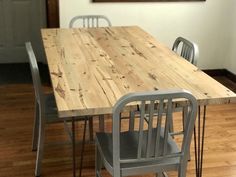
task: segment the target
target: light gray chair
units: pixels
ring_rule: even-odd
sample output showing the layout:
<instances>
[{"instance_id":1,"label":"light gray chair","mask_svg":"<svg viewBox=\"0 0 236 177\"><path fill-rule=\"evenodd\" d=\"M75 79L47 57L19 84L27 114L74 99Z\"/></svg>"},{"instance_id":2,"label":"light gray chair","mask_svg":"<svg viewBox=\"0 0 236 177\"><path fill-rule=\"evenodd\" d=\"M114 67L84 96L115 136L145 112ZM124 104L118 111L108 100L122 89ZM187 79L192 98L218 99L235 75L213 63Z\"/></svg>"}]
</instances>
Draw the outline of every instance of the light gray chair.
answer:
<instances>
[{"instance_id":1,"label":"light gray chair","mask_svg":"<svg viewBox=\"0 0 236 177\"><path fill-rule=\"evenodd\" d=\"M36 58L30 42L26 42L25 44L27 52L29 59L30 66L33 82L33 84L35 92L35 115L33 133L32 143L32 147L33 151L37 151L36 163L35 172L35 176L40 176L44 149L45 130L45 126L46 124L55 123L62 123L64 122L65 127L71 138L71 133L68 128L66 123L64 119L58 118L57 109L55 99L53 94L46 94L43 92L40 78L39 71ZM86 128L86 126L87 118L83 117L81 117L77 119L85 121L85 125L84 128ZM84 138L83 141L84 143Z\"/></svg>"},{"instance_id":2,"label":"light gray chair","mask_svg":"<svg viewBox=\"0 0 236 177\"><path fill-rule=\"evenodd\" d=\"M102 25L100 24L105 24L102 26L111 26L111 22L110 21L106 16L102 15L82 15L80 16L76 16L72 18L69 24L69 27L72 28L74 27L75 22L78 22L79 24L79 26L88 28L93 27L98 27Z\"/></svg>"},{"instance_id":3,"label":"light gray chair","mask_svg":"<svg viewBox=\"0 0 236 177\"><path fill-rule=\"evenodd\" d=\"M149 173L153 173L158 174L158 177L162 176L167 171L174 170L178 171L178 177L185 177L188 158L188 154L197 111L197 102L194 96L186 90L169 90L167 91L158 91L139 93L134 93L128 94L119 99L113 108L112 133L103 133L101 132L96 134L96 158L95 169L96 177L101 177L101 168L105 167L110 174L115 177L138 175ZM136 128L132 131L121 131L120 125L121 113L129 109L136 109L137 101L139 105L139 112L140 116L138 119ZM170 132L169 127L171 119L173 117L174 107L178 106L185 107L188 109L186 123L183 131L175 132ZM181 142L176 143L172 137L173 133L181 135L183 137ZM183 99L185 104L176 104L175 100ZM148 123L144 120L146 115L148 115L149 119Z\"/></svg>"},{"instance_id":4,"label":"light gray chair","mask_svg":"<svg viewBox=\"0 0 236 177\"><path fill-rule=\"evenodd\" d=\"M198 47L195 43L188 40L182 37L178 37L175 41L173 45L172 50L180 54L180 56L184 58L190 62L195 65L197 64L197 60L199 56L199 51Z\"/></svg>"},{"instance_id":5,"label":"light gray chair","mask_svg":"<svg viewBox=\"0 0 236 177\"><path fill-rule=\"evenodd\" d=\"M177 37L173 45L172 50L177 53L182 57L184 58L191 63L196 66L197 64L197 60L199 56L199 50L198 45L193 42L190 41L182 37ZM173 131L173 123L171 123L170 128L171 131ZM183 116L185 117L185 110L183 110ZM185 123L185 118L183 120L183 127ZM190 158L190 153L189 156L189 161L191 157Z\"/></svg>"}]
</instances>

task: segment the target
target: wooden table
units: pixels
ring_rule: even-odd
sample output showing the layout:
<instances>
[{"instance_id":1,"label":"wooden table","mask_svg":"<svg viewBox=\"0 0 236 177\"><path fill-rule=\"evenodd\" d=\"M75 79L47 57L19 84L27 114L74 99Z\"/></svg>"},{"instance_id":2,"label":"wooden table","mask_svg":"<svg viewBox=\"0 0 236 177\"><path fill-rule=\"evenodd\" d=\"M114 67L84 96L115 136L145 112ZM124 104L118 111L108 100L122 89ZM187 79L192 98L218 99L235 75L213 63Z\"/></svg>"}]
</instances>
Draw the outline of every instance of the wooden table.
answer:
<instances>
[{"instance_id":1,"label":"wooden table","mask_svg":"<svg viewBox=\"0 0 236 177\"><path fill-rule=\"evenodd\" d=\"M189 90L196 98L200 106L205 106L211 104L225 104L236 102L236 94L207 75L199 69L182 58L173 52L167 47L155 39L137 26L130 26L128 27L121 27L66 29L42 29L42 35L55 96L57 104L59 116L63 118L68 117L108 114L112 113L112 107L121 96L131 92L178 88ZM198 144L198 148L202 148L200 154L197 154L198 160L197 164L202 162L203 145ZM201 176L201 165L196 165L198 176ZM205 108L204 110L203 123L205 125ZM200 116L199 118L199 128L200 126ZM202 132L204 138L204 128ZM199 132L199 138L201 137Z\"/></svg>"}]
</instances>

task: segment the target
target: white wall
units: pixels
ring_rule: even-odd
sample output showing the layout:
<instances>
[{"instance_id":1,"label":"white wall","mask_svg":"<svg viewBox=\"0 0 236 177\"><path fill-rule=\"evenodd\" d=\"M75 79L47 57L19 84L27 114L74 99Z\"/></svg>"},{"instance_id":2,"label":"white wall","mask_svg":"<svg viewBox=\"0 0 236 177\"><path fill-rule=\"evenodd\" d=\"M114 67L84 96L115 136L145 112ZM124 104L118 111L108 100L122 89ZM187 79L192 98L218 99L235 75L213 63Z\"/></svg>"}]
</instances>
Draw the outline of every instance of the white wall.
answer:
<instances>
[{"instance_id":1,"label":"white wall","mask_svg":"<svg viewBox=\"0 0 236 177\"><path fill-rule=\"evenodd\" d=\"M235 4L235 0L209 0L202 2L177 2L133 3L93 3L88 0L60 0L60 17L61 27L68 27L68 24L71 18L76 15L91 14L103 14L108 16L114 26L123 25L138 25L162 42L171 47L176 37L183 36L193 41L199 45L200 55L198 66L203 69L216 69L228 66L225 62L225 55L229 56L230 34L232 31L229 27L233 17L232 17L230 13L233 9L233 4ZM236 67L231 70L236 74ZM234 43L236 45L236 37ZM233 52L231 52L233 57Z\"/></svg>"},{"instance_id":2,"label":"white wall","mask_svg":"<svg viewBox=\"0 0 236 177\"><path fill-rule=\"evenodd\" d=\"M229 48L227 58L224 63L224 68L226 68L233 73L236 74L236 2L235 0L232 4L233 10L231 11L230 12L229 16L234 17L229 21L230 23L230 28L229 26L230 31L228 37L229 44Z\"/></svg>"}]
</instances>

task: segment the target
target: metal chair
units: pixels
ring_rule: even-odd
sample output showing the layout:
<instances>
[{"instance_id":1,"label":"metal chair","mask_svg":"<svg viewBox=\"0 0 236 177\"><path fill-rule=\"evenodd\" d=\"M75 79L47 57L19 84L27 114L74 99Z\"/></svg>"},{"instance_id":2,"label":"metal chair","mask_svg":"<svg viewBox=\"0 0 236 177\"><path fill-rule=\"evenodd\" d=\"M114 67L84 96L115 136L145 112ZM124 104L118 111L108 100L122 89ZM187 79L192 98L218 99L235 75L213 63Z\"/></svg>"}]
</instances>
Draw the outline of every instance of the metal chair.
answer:
<instances>
[{"instance_id":1,"label":"metal chair","mask_svg":"<svg viewBox=\"0 0 236 177\"><path fill-rule=\"evenodd\" d=\"M195 65L197 64L197 60L199 56L199 51L198 46L194 43L182 37L178 37L175 41L173 45L172 50L180 54L180 56L184 58L190 62Z\"/></svg>"},{"instance_id":2,"label":"metal chair","mask_svg":"<svg viewBox=\"0 0 236 177\"><path fill-rule=\"evenodd\" d=\"M124 96L118 100L113 109L112 133L103 133L101 132L96 134L96 160L95 169L96 177L101 177L101 168L104 167L112 176L117 177L149 173L154 173L160 177L167 171L174 170L178 171L178 177L185 177L188 158L188 154L195 121L197 112L197 102L194 96L187 91L183 90L158 91L138 93L132 93ZM125 111L136 108L138 102L140 109L138 114L140 114L140 118L136 121L137 125L135 129L131 131L121 131L120 124L121 115ZM169 129L171 119L173 116L175 106L180 107L186 107L188 111L184 130L177 132L170 132ZM172 137L173 134L183 136L182 141L177 144ZM150 117L148 123L144 120L147 115ZM183 100L182 104L177 104L176 101L177 101Z\"/></svg>"},{"instance_id":3,"label":"metal chair","mask_svg":"<svg viewBox=\"0 0 236 177\"><path fill-rule=\"evenodd\" d=\"M198 45L193 42L190 41L182 37L178 37L175 41L172 48L173 51L180 54L180 56L184 58L191 63L196 66L197 64L197 60L199 56L199 50ZM173 130L173 124L172 122L170 128L172 132ZM185 117L185 110L183 110L183 116ZM183 127L184 125L185 119L184 117L183 122ZM191 157L189 153L189 161Z\"/></svg>"},{"instance_id":4,"label":"metal chair","mask_svg":"<svg viewBox=\"0 0 236 177\"><path fill-rule=\"evenodd\" d=\"M104 24L104 26L112 26L110 21L106 16L102 15L82 15L80 16L76 16L72 18L69 24L69 26L71 29L74 25L76 21L79 22L79 26L86 27L86 28L97 27L101 26L101 24Z\"/></svg>"},{"instance_id":5,"label":"metal chair","mask_svg":"<svg viewBox=\"0 0 236 177\"><path fill-rule=\"evenodd\" d=\"M35 172L35 176L40 176L44 149L45 129L45 124L64 122L65 127L68 132L70 136L71 139L72 137L71 133L70 133L66 123L65 120L58 118L57 109L55 99L53 94L47 94L43 93L37 62L35 55L30 42L26 42L25 44L28 56L29 56L29 60L31 71L33 82L35 93L35 115L33 132L32 145L32 150L35 151L37 150L37 154ZM84 128L86 129L87 118L83 117L81 117L76 120L81 120L85 121L85 125ZM84 143L84 138L83 141Z\"/></svg>"}]
</instances>

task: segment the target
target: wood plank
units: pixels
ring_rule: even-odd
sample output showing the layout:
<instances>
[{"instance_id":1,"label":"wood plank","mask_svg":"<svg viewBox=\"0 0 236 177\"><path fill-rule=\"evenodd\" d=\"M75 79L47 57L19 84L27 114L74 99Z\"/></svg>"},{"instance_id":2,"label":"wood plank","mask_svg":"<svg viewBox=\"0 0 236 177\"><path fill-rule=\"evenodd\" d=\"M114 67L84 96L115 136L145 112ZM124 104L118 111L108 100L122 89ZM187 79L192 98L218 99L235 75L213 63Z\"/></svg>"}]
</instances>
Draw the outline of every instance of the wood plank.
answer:
<instances>
[{"instance_id":1,"label":"wood plank","mask_svg":"<svg viewBox=\"0 0 236 177\"><path fill-rule=\"evenodd\" d=\"M59 29L42 29L42 35L50 72L55 95L60 117L64 117L85 115L108 114L112 112L112 107L121 96L131 92L167 89L185 89L190 91L197 98L199 105L218 104L222 104L236 102L236 94L179 56L164 45L159 42L150 35L138 27L134 26L130 27L115 27L93 28Z\"/></svg>"}]
</instances>

